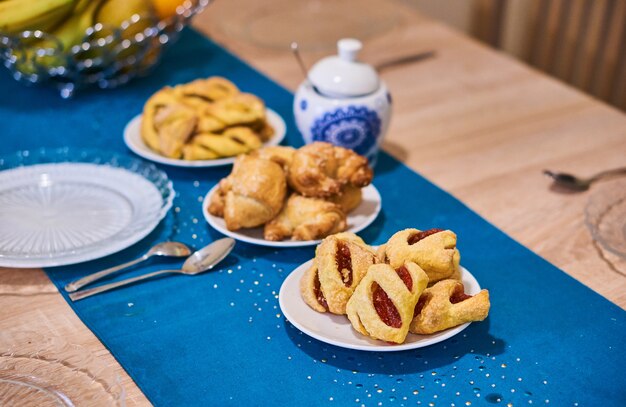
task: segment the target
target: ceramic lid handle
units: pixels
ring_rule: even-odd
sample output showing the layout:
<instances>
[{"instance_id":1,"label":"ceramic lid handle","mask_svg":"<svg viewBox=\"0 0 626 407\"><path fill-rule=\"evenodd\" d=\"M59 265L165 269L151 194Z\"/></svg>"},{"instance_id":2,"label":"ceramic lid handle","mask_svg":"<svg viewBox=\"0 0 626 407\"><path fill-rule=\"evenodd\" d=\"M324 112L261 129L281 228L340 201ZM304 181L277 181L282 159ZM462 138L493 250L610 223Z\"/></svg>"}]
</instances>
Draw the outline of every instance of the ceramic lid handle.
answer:
<instances>
[{"instance_id":1,"label":"ceramic lid handle","mask_svg":"<svg viewBox=\"0 0 626 407\"><path fill-rule=\"evenodd\" d=\"M357 60L357 56L358 52L362 49L362 44L359 40L347 38L339 40L337 44L339 57L343 60L352 62Z\"/></svg>"}]
</instances>

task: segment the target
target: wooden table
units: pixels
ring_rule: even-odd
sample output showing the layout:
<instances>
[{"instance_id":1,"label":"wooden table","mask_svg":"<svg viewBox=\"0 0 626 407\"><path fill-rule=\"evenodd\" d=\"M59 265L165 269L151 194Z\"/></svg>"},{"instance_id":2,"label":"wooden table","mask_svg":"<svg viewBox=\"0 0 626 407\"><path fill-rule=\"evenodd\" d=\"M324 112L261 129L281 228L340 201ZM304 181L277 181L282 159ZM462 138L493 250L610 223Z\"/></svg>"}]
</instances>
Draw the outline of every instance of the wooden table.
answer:
<instances>
[{"instance_id":1,"label":"wooden table","mask_svg":"<svg viewBox=\"0 0 626 407\"><path fill-rule=\"evenodd\" d=\"M436 57L422 62L391 68L382 74L394 97L394 116L384 145L384 149L459 199L515 239L622 308L626 309L626 262L606 252L594 243L584 224L584 209L590 193L560 194L549 190L550 181L540 174L543 168L564 170L585 175L604 169L626 165L626 117L623 113L456 32L444 25L421 16L409 9L403 11L403 22L394 30L366 44L363 59L373 63L417 51L436 50ZM116 367L123 378L129 406L149 404L145 397L99 341L76 316L41 270L22 270L0 269L0 329L21 329L62 336L91 350L106 363ZM194 21L198 28L289 89L294 89L303 78L289 52L260 49L226 38L215 28L222 1L218 2ZM304 57L310 64L322 55L305 52Z\"/></svg>"}]
</instances>

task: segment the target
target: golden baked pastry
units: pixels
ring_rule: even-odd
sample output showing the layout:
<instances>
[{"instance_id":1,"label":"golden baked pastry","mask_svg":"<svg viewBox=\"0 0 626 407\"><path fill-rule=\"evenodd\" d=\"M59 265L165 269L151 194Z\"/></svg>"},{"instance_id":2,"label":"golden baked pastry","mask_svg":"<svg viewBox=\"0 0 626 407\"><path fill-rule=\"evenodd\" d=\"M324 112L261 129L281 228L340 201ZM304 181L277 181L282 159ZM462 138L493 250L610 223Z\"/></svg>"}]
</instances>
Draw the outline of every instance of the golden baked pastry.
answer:
<instances>
[{"instance_id":1,"label":"golden baked pastry","mask_svg":"<svg viewBox=\"0 0 626 407\"><path fill-rule=\"evenodd\" d=\"M331 234L340 232L346 229L347 224L346 215L338 204L315 198L307 198L293 192L277 217L265 224L264 233L265 240L279 241L290 237L294 240L315 240L323 238Z\"/></svg>"},{"instance_id":2,"label":"golden baked pastry","mask_svg":"<svg viewBox=\"0 0 626 407\"><path fill-rule=\"evenodd\" d=\"M489 291L483 290L473 296L464 293L464 286L460 281L448 279L438 282L424 291L415 307L414 316L410 326L410 332L418 334L429 334L441 331L467 322L484 320L487 316L490 308Z\"/></svg>"},{"instance_id":3,"label":"golden baked pastry","mask_svg":"<svg viewBox=\"0 0 626 407\"><path fill-rule=\"evenodd\" d=\"M232 82L222 77L212 77L205 79L198 79L186 84L180 85L175 88L176 93L185 100L185 103L192 105L204 107L216 101L227 99L237 95L240 91Z\"/></svg>"},{"instance_id":4,"label":"golden baked pastry","mask_svg":"<svg viewBox=\"0 0 626 407\"><path fill-rule=\"evenodd\" d=\"M207 106L206 111L211 115L223 122L228 126L240 124L252 124L265 120L265 105L261 99L251 94L239 93L228 98L217 101L211 105Z\"/></svg>"},{"instance_id":5,"label":"golden baked pastry","mask_svg":"<svg viewBox=\"0 0 626 407\"><path fill-rule=\"evenodd\" d=\"M258 136L250 129L246 127L238 126L226 129L222 134L202 133L195 135L189 144L184 147L183 154L183 158L188 160L199 159L211 159L219 157L228 157L246 153L261 147L262 143Z\"/></svg>"},{"instance_id":6,"label":"golden baked pastry","mask_svg":"<svg viewBox=\"0 0 626 407\"><path fill-rule=\"evenodd\" d=\"M264 102L254 95L241 93L233 83L221 77L212 77L207 79L201 79L172 88L166 87L155 93L146 103L142 117L141 136L148 147L161 155L172 158L190 160L206 160L239 155L258 149L274 135L274 130L267 122Z\"/></svg>"},{"instance_id":7,"label":"golden baked pastry","mask_svg":"<svg viewBox=\"0 0 626 407\"><path fill-rule=\"evenodd\" d=\"M305 273L300 286L302 296L306 303L315 310L321 312L329 311L335 314L346 314L346 305L354 290L365 275L368 269L374 262L374 255L370 247L364 243L362 239L352 233L339 233L326 238L317 246L314 266Z\"/></svg>"},{"instance_id":8,"label":"golden baked pastry","mask_svg":"<svg viewBox=\"0 0 626 407\"><path fill-rule=\"evenodd\" d=\"M326 198L330 201L339 204L342 208L346 214L357 208L360 204L362 200L362 191L360 187L349 185L344 185L339 194Z\"/></svg>"},{"instance_id":9,"label":"golden baked pastry","mask_svg":"<svg viewBox=\"0 0 626 407\"><path fill-rule=\"evenodd\" d=\"M412 262L408 262L395 269L387 264L376 264L371 266L349 300L346 308L348 317L354 329L364 335L377 339L395 343L403 343L408 333L416 303L429 282L425 272L416 264Z\"/></svg>"},{"instance_id":10,"label":"golden baked pastry","mask_svg":"<svg viewBox=\"0 0 626 407\"><path fill-rule=\"evenodd\" d=\"M227 228L231 230L260 226L273 218L280 212L286 195L287 189L284 172L282 168L274 162L246 155L241 155L236 159L231 174L220 182L218 190L213 194L208 210L216 216L223 215Z\"/></svg>"},{"instance_id":11,"label":"golden baked pastry","mask_svg":"<svg viewBox=\"0 0 626 407\"><path fill-rule=\"evenodd\" d=\"M260 158L271 160L281 165L284 169L288 169L292 161L294 154L296 150L292 147L284 146L267 146L256 151L251 154L257 156Z\"/></svg>"},{"instance_id":12,"label":"golden baked pastry","mask_svg":"<svg viewBox=\"0 0 626 407\"><path fill-rule=\"evenodd\" d=\"M408 261L412 261L418 264L427 274L431 283L448 278L458 278L459 272L460 253L456 247L457 237L451 230L432 229L424 231L416 229L406 229L393 235L385 245L383 249L379 249L377 256L381 262L389 263L392 267L396 268Z\"/></svg>"},{"instance_id":13,"label":"golden baked pastry","mask_svg":"<svg viewBox=\"0 0 626 407\"><path fill-rule=\"evenodd\" d=\"M288 178L289 185L298 192L306 196L326 198L340 193L343 186L347 184L357 187L367 186L372 181L373 173L369 166L366 158L357 154L353 151L324 142L314 142L298 149L295 153L289 169Z\"/></svg>"}]
</instances>

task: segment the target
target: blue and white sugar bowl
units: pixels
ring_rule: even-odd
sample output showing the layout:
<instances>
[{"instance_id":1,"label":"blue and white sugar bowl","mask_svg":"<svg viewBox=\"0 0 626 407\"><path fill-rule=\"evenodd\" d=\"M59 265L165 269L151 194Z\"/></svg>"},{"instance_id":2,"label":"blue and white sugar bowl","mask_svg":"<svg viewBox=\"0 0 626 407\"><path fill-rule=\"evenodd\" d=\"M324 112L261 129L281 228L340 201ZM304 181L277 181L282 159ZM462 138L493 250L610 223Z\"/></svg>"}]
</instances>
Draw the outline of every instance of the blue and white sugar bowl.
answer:
<instances>
[{"instance_id":1,"label":"blue and white sugar bowl","mask_svg":"<svg viewBox=\"0 0 626 407\"><path fill-rule=\"evenodd\" d=\"M386 85L379 77L375 69L371 66L358 60L358 53L362 48L362 43L355 39L340 39L338 43L338 55L326 57L316 63L308 73L308 78L299 87L294 98L294 113L296 122L305 142L324 141L351 149L368 158L371 165L375 165L378 150L390 122L392 100Z\"/></svg>"}]
</instances>

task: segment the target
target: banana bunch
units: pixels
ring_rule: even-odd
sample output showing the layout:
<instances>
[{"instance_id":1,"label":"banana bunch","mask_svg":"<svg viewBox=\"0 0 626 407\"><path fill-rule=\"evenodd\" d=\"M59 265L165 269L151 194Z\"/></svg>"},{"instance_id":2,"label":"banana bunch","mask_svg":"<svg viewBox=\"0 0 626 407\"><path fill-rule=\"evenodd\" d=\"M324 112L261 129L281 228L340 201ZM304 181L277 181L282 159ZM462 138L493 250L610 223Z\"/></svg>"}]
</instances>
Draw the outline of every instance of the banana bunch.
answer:
<instances>
[{"instance_id":1,"label":"banana bunch","mask_svg":"<svg viewBox=\"0 0 626 407\"><path fill-rule=\"evenodd\" d=\"M68 16L73 10L78 0L35 0L31 1L15 0L5 0L0 2L0 33L16 34L26 30L37 30L48 31L52 29Z\"/></svg>"}]
</instances>

